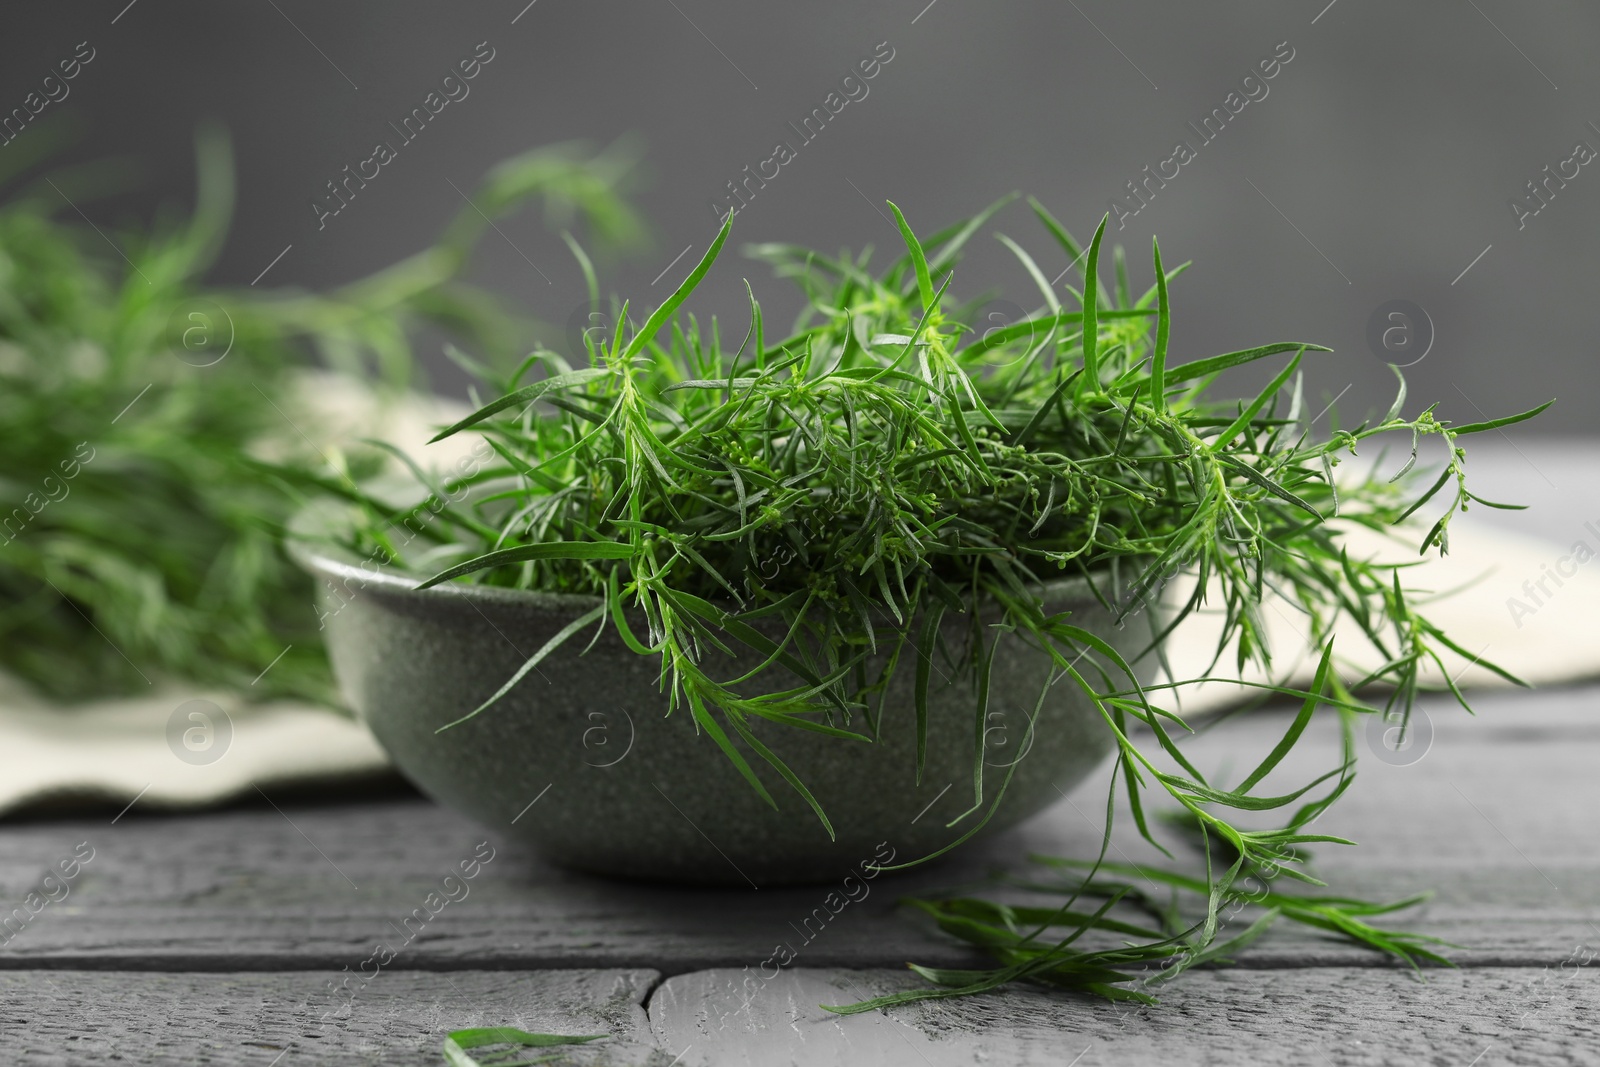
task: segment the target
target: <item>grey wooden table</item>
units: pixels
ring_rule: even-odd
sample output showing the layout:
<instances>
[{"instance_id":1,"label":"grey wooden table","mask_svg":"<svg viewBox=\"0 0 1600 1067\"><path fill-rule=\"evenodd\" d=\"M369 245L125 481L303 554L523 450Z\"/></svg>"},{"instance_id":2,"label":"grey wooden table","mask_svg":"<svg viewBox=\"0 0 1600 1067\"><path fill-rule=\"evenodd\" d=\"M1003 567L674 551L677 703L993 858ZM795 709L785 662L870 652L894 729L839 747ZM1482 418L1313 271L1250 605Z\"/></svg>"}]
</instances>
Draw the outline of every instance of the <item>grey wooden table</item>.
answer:
<instances>
[{"instance_id":1,"label":"grey wooden table","mask_svg":"<svg viewBox=\"0 0 1600 1067\"><path fill-rule=\"evenodd\" d=\"M828 888L704 891L611 882L564 872L391 784L362 795L258 797L221 813L169 816L133 810L15 820L0 827L0 900L8 911L34 890L49 899L18 931L0 930L0 1063L438 1064L444 1032L482 1024L613 1036L575 1054L572 1062L669 1065L1302 1063L1306 1064L1600 1064L1600 833L1600 688L1573 689L1481 695L1475 720L1439 701L1426 704L1434 735L1425 757L1403 766L1367 759L1355 787L1318 827L1359 840L1360 849L1321 849L1316 868L1340 891L1385 898L1434 889L1434 899L1399 921L1455 943L1456 969L1415 974L1342 943L1286 928L1273 931L1230 968L1193 972L1163 990L1160 1006L1140 1010L1031 989L840 1019L819 1008L913 985L906 960L951 966L977 962L965 949L896 910L895 896L965 881L1036 852L1091 857L1098 844L1103 776L1031 822L942 866L880 881L808 938L802 928ZM1264 752L1287 721L1270 709L1227 721L1202 737L1195 758L1210 770L1240 751ZM1285 771L1312 775L1336 762L1336 738L1315 728ZM781 942L797 956L775 979L752 978ZM1120 836L1117 846L1137 862L1158 858L1134 838ZM1549 495L1552 512L1584 510L1571 490ZM445 882L467 860L473 879Z\"/></svg>"}]
</instances>

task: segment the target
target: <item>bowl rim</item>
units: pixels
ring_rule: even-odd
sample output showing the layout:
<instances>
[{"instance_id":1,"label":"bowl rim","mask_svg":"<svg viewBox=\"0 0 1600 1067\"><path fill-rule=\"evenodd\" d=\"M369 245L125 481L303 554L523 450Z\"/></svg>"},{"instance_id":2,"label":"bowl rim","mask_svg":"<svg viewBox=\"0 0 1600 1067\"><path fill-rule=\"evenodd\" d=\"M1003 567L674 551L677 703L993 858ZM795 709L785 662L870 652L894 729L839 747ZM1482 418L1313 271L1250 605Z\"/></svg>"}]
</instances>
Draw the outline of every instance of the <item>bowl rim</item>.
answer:
<instances>
[{"instance_id":1,"label":"bowl rim","mask_svg":"<svg viewBox=\"0 0 1600 1067\"><path fill-rule=\"evenodd\" d=\"M311 574L334 578L347 586L352 581L387 594L420 600L454 598L524 607L590 610L605 603L604 598L592 595L448 582L420 590L421 579L391 572L389 563L370 570L364 564L371 563L328 539L327 535L334 527L338 516L349 516L351 505L344 501L325 499L314 502L296 512L286 525L285 548L293 562ZM1050 605L1090 605L1104 611L1103 603L1091 592L1089 580L1083 574L1045 580L1037 585L1042 599ZM713 602L721 608L730 606L721 602Z\"/></svg>"}]
</instances>

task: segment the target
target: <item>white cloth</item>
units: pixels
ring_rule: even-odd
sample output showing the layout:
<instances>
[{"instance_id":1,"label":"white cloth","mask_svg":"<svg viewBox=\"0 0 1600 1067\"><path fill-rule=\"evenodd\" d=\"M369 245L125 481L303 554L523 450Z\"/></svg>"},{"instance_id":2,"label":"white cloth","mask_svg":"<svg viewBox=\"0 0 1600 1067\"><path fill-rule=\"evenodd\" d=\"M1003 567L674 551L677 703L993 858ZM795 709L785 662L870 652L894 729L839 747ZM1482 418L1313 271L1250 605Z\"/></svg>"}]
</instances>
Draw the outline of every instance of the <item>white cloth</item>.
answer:
<instances>
[{"instance_id":1,"label":"white cloth","mask_svg":"<svg viewBox=\"0 0 1600 1067\"><path fill-rule=\"evenodd\" d=\"M0 813L59 796L97 796L120 806L134 800L147 807L203 807L272 786L341 781L382 772L387 760L364 726L326 710L284 702L250 706L238 695L178 691L70 708L51 707L0 678ZM1522 445L1475 441L1468 469L1481 496L1531 503L1529 512L1470 512L1453 523L1450 556L1430 559L1411 581L1445 595L1427 609L1457 644L1541 687L1600 676L1600 513L1584 515L1585 502L1600 499L1600 446L1575 441ZM1315 662L1305 650L1304 619L1290 606L1271 601L1263 607L1271 644L1280 653L1273 672L1290 684L1307 685ZM386 419L383 431L438 468L454 461L458 452L419 447L430 424L457 416L458 407L437 403ZM1203 614L1176 630L1167 653L1177 676L1194 677L1211 661L1218 619ZM374 432L359 419L333 417L359 407L348 394L321 382L315 390L331 412L323 431L334 436ZM1187 713L1224 706L1249 695L1230 683L1210 683L1184 690L1180 706ZM1417 559L1415 545L1364 533L1352 539L1352 552L1371 552L1388 560ZM1374 651L1342 631L1336 646L1347 661L1341 676L1352 682L1376 662ZM1507 684L1483 668L1447 653L1456 683L1465 688ZM224 728L232 730L219 759L196 763L216 750Z\"/></svg>"},{"instance_id":2,"label":"white cloth","mask_svg":"<svg viewBox=\"0 0 1600 1067\"><path fill-rule=\"evenodd\" d=\"M270 796L281 787L366 778L388 771L388 759L364 726L326 709L286 702L249 705L237 694L171 690L137 698L108 700L69 708L47 705L11 682L0 688L0 812L51 801L96 798L121 806L137 800L140 808L202 808L254 793L257 786Z\"/></svg>"},{"instance_id":3,"label":"white cloth","mask_svg":"<svg viewBox=\"0 0 1600 1067\"><path fill-rule=\"evenodd\" d=\"M1489 660L1535 687L1574 682L1600 674L1600 562L1577 563L1568 544L1510 533L1489 525L1462 521L1453 524L1450 553L1441 559L1434 554L1404 582L1425 587L1436 599L1417 597L1418 609L1471 656L1461 656L1434 642L1455 683L1463 689L1502 688L1512 684L1474 660ZM1272 673L1280 684L1309 687L1320 652L1310 650L1306 616L1281 598L1269 594L1260 612L1275 656ZM1221 626L1220 609L1210 607L1183 623L1167 645L1173 672L1180 679L1201 676L1210 662ZM1351 685L1385 660L1356 627L1343 622L1334 641L1338 675ZM1416 546L1427 528L1410 529L1410 540L1397 542L1360 528L1344 538L1352 554L1389 563L1417 559ZM1219 680L1181 689L1180 706L1186 712L1214 710L1255 694L1241 685ZM1437 688L1446 682L1439 668L1429 660L1421 674L1425 685ZM1558 567L1571 572L1558 587L1548 573ZM1265 671L1248 670L1246 681L1271 682ZM1600 535L1587 534L1589 553L1600 554ZM1212 674L1226 674L1234 661L1226 655ZM1535 584L1532 599L1522 585L1544 579L1545 596ZM1175 582L1174 596L1186 596L1194 587Z\"/></svg>"}]
</instances>

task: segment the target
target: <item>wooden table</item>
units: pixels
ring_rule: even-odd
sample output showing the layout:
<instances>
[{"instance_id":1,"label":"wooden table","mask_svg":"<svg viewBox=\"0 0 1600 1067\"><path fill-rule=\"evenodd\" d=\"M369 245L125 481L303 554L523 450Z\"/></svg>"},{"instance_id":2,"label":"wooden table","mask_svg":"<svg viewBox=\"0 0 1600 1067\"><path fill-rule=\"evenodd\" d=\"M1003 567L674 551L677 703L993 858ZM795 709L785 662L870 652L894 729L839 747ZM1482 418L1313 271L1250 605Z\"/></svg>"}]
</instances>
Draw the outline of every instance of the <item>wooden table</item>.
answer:
<instances>
[{"instance_id":1,"label":"wooden table","mask_svg":"<svg viewBox=\"0 0 1600 1067\"><path fill-rule=\"evenodd\" d=\"M1104 779L1096 779L1035 820L940 867L877 883L808 942L797 931L827 888L703 891L610 882L567 873L392 784L342 796L259 796L221 813L170 816L134 809L14 821L0 828L0 899L11 909L56 863L93 850L60 899L49 903L0 948L0 1063L437 1064L445 1031L483 1024L613 1036L574 1055L572 1062L669 1065L986 1064L1560 1064L1600 1063L1600 869L1595 821L1600 814L1600 688L1481 695L1475 720L1437 700L1424 705L1435 731L1427 756L1404 767L1367 759L1356 786L1317 828L1360 840L1360 849L1322 848L1316 866L1338 891L1388 898L1431 888L1433 901L1398 921L1455 943L1458 968L1415 975L1368 952L1287 928L1274 930L1230 968L1192 972L1162 990L1160 1006L1143 1010L1029 989L840 1019L818 1008L913 985L905 960L952 966L978 962L961 947L895 910L895 895L956 883L1035 851L1083 858L1096 852ZM1287 719L1271 709L1226 721L1201 739L1195 758L1210 772L1239 752L1265 752ZM1309 776L1335 763L1335 737L1316 729L1285 771ZM447 873L477 856L481 863L464 896L430 912L424 905ZM780 941L799 946L798 959L773 980L750 980ZM369 979L360 972L379 942L397 950ZM1134 861L1154 861L1153 851L1124 835L1117 843Z\"/></svg>"},{"instance_id":2,"label":"wooden table","mask_svg":"<svg viewBox=\"0 0 1600 1067\"><path fill-rule=\"evenodd\" d=\"M398 790L365 799L261 798L220 814L52 819L9 825L0 836L0 864L12 899L83 841L94 850L63 900L47 905L0 953L0 1045L10 1063L132 1062L437 1064L443 1031L480 1024L617 1036L582 1055L592 1063L679 1064L986 1063L1180 1063L1600 1063L1600 967L1579 965L1600 946L1600 865L1592 822L1600 808L1600 689L1541 694L1484 696L1477 720L1431 703L1435 737L1427 757L1407 767L1368 761L1358 785L1319 827L1360 839L1361 848L1322 854L1320 867L1338 889L1387 897L1432 888L1437 897L1407 918L1410 927L1455 941L1458 970L1430 970L1424 980L1356 949L1282 928L1227 969L1191 973L1164 990L1159 1008L1140 1010L1029 990L840 1019L817 1008L912 984L903 961L955 965L971 959L962 949L894 910L895 894L948 882L1033 851L1086 857L1097 845L1097 781L1027 825L943 868L879 883L806 944L794 927L820 903L826 888L707 891L614 883L553 870L521 848L499 840L464 896L421 923L404 923L458 862L484 853L486 835L465 819ZM1199 746L1200 759L1220 759L1228 746L1265 746L1285 719L1271 711L1221 726ZM402 948L352 999L332 996L328 983L359 971L377 942ZM745 980L782 940L800 947L794 965L750 994ZM1333 755L1331 735L1293 757L1301 774Z\"/></svg>"}]
</instances>

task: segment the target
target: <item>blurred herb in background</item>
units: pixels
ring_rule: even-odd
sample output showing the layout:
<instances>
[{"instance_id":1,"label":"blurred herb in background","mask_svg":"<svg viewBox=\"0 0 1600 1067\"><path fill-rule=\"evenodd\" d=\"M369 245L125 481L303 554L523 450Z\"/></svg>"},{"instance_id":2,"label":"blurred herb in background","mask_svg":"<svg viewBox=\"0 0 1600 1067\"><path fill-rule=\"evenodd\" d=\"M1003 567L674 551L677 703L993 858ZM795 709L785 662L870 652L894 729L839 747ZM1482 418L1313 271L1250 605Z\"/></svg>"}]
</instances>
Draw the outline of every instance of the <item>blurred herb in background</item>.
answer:
<instances>
[{"instance_id":1,"label":"blurred herb in background","mask_svg":"<svg viewBox=\"0 0 1600 1067\"><path fill-rule=\"evenodd\" d=\"M223 245L235 198L227 137L209 130L198 139L198 191L193 214L133 232L100 232L77 209L107 187L108 167L65 168L24 185L0 204L0 666L54 699L74 700L140 691L166 677L332 703L335 698L311 604L310 581L280 553L280 529L306 489L326 484L329 460L355 479L376 471L385 459L374 449L343 454L305 436L304 374L324 365L397 398L415 375L418 334L431 329L470 343L493 363L525 350L534 326L460 278L474 244L493 219L538 196L557 227L582 220L602 244L638 243L644 228L622 195L634 158L625 144L597 155L573 144L538 149L496 166L434 246L328 295L211 289L201 280ZM49 137L0 161L0 184L14 180L50 150Z\"/></svg>"}]
</instances>

